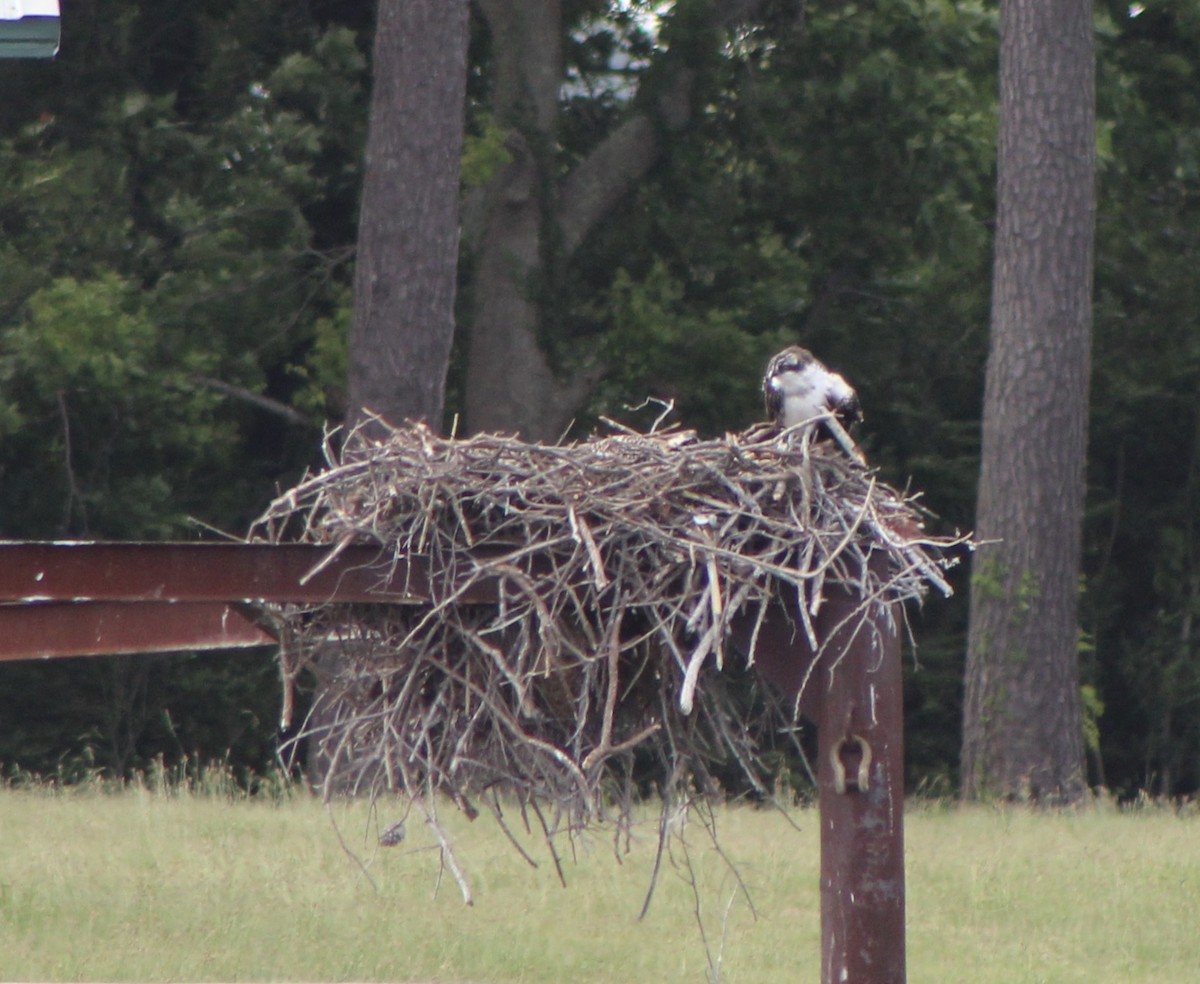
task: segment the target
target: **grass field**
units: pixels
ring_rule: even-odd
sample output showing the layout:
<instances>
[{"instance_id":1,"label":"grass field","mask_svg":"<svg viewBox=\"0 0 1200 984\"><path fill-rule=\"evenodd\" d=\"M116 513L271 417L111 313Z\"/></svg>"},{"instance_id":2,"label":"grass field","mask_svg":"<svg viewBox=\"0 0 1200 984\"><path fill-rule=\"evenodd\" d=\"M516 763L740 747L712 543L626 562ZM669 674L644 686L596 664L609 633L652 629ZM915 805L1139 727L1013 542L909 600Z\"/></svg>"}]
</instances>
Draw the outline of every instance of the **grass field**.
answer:
<instances>
[{"instance_id":1,"label":"grass field","mask_svg":"<svg viewBox=\"0 0 1200 984\"><path fill-rule=\"evenodd\" d=\"M538 870L528 868L489 819L468 823L449 811L446 820L474 886L476 902L467 908L448 874L437 891L439 864L432 834L413 816L406 844L387 850L372 848L377 827L363 805L338 808L340 830L368 867L369 880L343 850L323 806L301 795L272 802L149 791L58 793L0 788L0 980L361 980L471 982L625 982L704 981L711 971L694 914L697 899L721 981L766 983L819 980L817 815L799 811L797 831L775 812L731 807L717 816L722 847L738 865L759 912L756 919L698 823L687 829L695 895L685 867L666 867L648 916L637 921L655 854L655 822L649 817L619 865L605 836L582 839L565 865L569 887L560 887L543 848ZM925 806L911 809L907 817L909 981L973 984L1043 982L1194 984L1200 977L1200 816L1147 809L1126 813L1097 809L1069 815Z\"/></svg>"}]
</instances>

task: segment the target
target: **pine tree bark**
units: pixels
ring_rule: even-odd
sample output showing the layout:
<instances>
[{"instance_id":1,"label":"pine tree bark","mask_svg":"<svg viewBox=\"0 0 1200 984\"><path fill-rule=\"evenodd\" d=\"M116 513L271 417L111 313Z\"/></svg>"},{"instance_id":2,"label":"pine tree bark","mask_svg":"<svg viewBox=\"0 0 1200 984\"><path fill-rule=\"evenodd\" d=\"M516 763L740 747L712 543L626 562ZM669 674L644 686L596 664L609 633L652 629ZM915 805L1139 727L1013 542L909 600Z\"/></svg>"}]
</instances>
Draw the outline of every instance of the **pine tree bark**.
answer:
<instances>
[{"instance_id":1,"label":"pine tree bark","mask_svg":"<svg viewBox=\"0 0 1200 984\"><path fill-rule=\"evenodd\" d=\"M962 788L967 798L1014 798L1049 803L1075 801L1085 792L1078 670L1078 601L1089 379L1094 221L1094 54L1091 0L1005 0L1001 8L1000 105L997 222L991 328L983 417L982 460L977 511L978 550L973 565L962 753Z\"/></svg>"},{"instance_id":2,"label":"pine tree bark","mask_svg":"<svg viewBox=\"0 0 1200 984\"><path fill-rule=\"evenodd\" d=\"M392 422L422 419L438 430L442 422L446 375L454 329L454 308L459 237L459 185L467 70L469 0L380 0L374 46L374 72L356 261L354 311L349 350L349 423L362 422L368 410Z\"/></svg>"},{"instance_id":3,"label":"pine tree bark","mask_svg":"<svg viewBox=\"0 0 1200 984\"><path fill-rule=\"evenodd\" d=\"M373 55L373 78L355 270L353 318L349 342L347 427L361 426L367 435L387 436L374 419L375 414L388 422L423 421L439 431L443 418L446 375L453 338L459 238L459 190L465 107L469 0L379 0ZM338 717L338 707L321 693L306 726L317 733ZM310 743L307 767L314 783L324 783L332 764L317 742ZM351 784L356 775L373 767L370 762L356 761L339 766L338 784Z\"/></svg>"}]
</instances>

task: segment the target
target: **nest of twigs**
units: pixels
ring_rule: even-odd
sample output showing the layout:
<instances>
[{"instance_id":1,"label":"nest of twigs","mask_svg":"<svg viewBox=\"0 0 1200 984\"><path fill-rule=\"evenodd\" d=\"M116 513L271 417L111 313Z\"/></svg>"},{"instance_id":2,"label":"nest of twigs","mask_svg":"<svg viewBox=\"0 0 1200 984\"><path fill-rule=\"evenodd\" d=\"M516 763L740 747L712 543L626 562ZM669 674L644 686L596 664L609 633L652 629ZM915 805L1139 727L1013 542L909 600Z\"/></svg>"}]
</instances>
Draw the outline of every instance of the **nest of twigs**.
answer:
<instances>
[{"instance_id":1,"label":"nest of twigs","mask_svg":"<svg viewBox=\"0 0 1200 984\"><path fill-rule=\"evenodd\" d=\"M393 428L384 442L352 434L338 454L329 448L329 466L278 498L254 527L257 539L378 545L380 570L411 554L428 557L434 584L429 605L331 605L287 612L290 641L283 654L285 678L314 671L320 696L299 735L317 746L329 785L392 788L424 801L443 792L469 811L517 799L550 829L565 818L573 825L605 815L647 787L687 796L713 793L736 771L742 785L767 793L778 758L763 755L794 730L795 707L744 671L754 663L757 627L768 607L783 599L815 651L822 646L813 624L824 594L835 585L862 598L861 618L885 617L933 587L948 594L946 546L958 541L924 535L915 503L838 450L764 425L714 440L679 430L643 434L615 426L614 434L567 446L543 446L493 434L446 440L419 425ZM462 604L463 587L478 579L499 582L498 605ZM728 641L736 619L749 626L741 652Z\"/></svg>"}]
</instances>

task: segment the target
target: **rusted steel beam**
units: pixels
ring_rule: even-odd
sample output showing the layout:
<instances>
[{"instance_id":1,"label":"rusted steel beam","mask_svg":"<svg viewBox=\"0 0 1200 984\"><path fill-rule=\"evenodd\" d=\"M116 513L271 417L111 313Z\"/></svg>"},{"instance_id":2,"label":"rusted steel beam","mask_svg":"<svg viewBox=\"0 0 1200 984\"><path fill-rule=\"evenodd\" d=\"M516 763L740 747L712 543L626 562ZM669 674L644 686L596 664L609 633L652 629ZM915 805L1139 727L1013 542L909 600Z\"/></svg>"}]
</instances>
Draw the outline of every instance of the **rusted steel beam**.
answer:
<instances>
[{"instance_id":1,"label":"rusted steel beam","mask_svg":"<svg viewBox=\"0 0 1200 984\"><path fill-rule=\"evenodd\" d=\"M220 543L0 542L0 662L24 659L237 647L264 644L272 637L228 604L233 602L313 604L332 602L423 603L462 585L461 579L431 581L425 558L383 559L375 548ZM463 603L496 603L499 592L495 581L481 579L455 597Z\"/></svg>"},{"instance_id":2,"label":"rusted steel beam","mask_svg":"<svg viewBox=\"0 0 1200 984\"><path fill-rule=\"evenodd\" d=\"M0 661L192 650L238 648L276 644L276 638L232 605L216 602L99 602L58 602L0 605Z\"/></svg>"},{"instance_id":3,"label":"rusted steel beam","mask_svg":"<svg viewBox=\"0 0 1200 984\"><path fill-rule=\"evenodd\" d=\"M370 601L421 603L433 597L441 587L430 582L428 563L421 557L394 560L372 547L349 547L339 551L331 547L291 544L44 542L0 542L0 602L93 600L98 601L256 601L305 604ZM482 581L460 597L461 602L496 602L495 586Z\"/></svg>"}]
</instances>

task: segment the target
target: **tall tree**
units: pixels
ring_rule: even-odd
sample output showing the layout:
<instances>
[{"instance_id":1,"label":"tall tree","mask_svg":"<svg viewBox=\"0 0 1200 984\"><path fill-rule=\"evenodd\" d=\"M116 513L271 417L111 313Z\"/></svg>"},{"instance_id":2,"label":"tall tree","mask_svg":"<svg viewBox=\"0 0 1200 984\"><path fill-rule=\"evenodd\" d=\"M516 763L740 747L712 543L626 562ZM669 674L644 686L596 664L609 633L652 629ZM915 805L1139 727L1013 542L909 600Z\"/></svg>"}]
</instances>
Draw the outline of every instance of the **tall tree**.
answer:
<instances>
[{"instance_id":1,"label":"tall tree","mask_svg":"<svg viewBox=\"0 0 1200 984\"><path fill-rule=\"evenodd\" d=\"M464 233L474 255L473 304L468 338L465 413L469 428L515 431L531 439L555 439L569 423L593 380L589 372L559 373L541 343L546 328L538 294L545 292L557 266L567 262L584 241L662 158L669 137L681 131L693 117L698 61L716 54L718 33L765 7L763 0L678 0L667 26L681 40L677 48L660 48L655 58L655 83L641 86L634 104L624 118L568 169L555 156L559 143L559 99L564 85L562 0L480 0L479 8L491 36L492 77L491 110L495 122L506 134L507 161L473 200Z\"/></svg>"},{"instance_id":2,"label":"tall tree","mask_svg":"<svg viewBox=\"0 0 1200 984\"><path fill-rule=\"evenodd\" d=\"M1001 9L1000 100L997 221L989 356L986 379L976 535L982 542L973 567L962 761L963 793L969 797L998 796L1049 802L1075 801L1085 791L1078 669L1078 591L1089 383L1095 195L1094 45L1091 0L1005 0Z\"/></svg>"},{"instance_id":3,"label":"tall tree","mask_svg":"<svg viewBox=\"0 0 1200 984\"><path fill-rule=\"evenodd\" d=\"M374 72L356 264L353 320L349 351L349 405L352 424L368 410L394 422L417 418L440 428L444 399L445 379L453 335L458 242L459 175L463 136L469 13L468 0L380 0L374 48Z\"/></svg>"}]
</instances>

